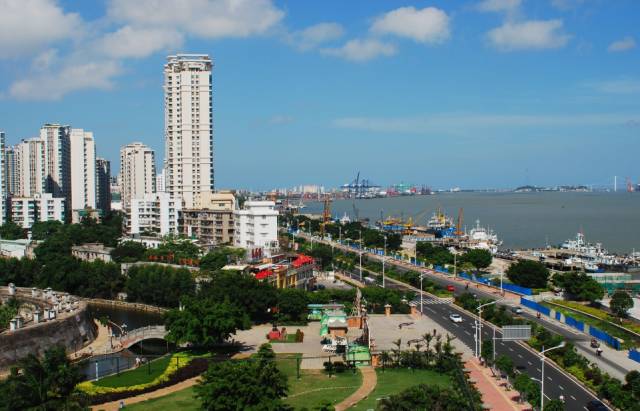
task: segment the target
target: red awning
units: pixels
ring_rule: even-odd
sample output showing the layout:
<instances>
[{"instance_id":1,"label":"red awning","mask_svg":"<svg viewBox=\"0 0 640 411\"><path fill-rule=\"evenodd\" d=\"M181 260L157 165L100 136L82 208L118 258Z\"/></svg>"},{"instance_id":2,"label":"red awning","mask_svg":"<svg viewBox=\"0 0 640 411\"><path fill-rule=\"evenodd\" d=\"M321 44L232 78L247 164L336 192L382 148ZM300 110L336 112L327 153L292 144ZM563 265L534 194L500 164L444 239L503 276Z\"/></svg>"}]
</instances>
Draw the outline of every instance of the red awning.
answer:
<instances>
[{"instance_id":1,"label":"red awning","mask_svg":"<svg viewBox=\"0 0 640 411\"><path fill-rule=\"evenodd\" d=\"M312 257L307 256L303 254L298 254L297 258L292 262L292 264L294 268L298 268L306 264L313 264L314 261Z\"/></svg>"},{"instance_id":2,"label":"red awning","mask_svg":"<svg viewBox=\"0 0 640 411\"><path fill-rule=\"evenodd\" d=\"M266 278L274 274L274 273L272 270L268 269L264 270L263 270L256 273L255 276L256 279L261 280Z\"/></svg>"}]
</instances>

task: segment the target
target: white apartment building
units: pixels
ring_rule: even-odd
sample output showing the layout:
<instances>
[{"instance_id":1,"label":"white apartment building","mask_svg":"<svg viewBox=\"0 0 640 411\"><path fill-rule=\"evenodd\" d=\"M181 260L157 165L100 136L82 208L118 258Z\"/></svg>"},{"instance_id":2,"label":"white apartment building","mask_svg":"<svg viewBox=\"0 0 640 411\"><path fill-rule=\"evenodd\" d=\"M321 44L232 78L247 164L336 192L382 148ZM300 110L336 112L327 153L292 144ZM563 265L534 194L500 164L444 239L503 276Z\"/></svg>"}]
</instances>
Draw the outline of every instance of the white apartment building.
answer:
<instances>
[{"instance_id":1,"label":"white apartment building","mask_svg":"<svg viewBox=\"0 0 640 411\"><path fill-rule=\"evenodd\" d=\"M124 209L127 210L133 198L142 198L146 195L155 193L156 189L156 180L155 157L154 151L146 145L138 142L134 142L121 148L120 153L121 166L120 169L120 187L121 199Z\"/></svg>"},{"instance_id":2,"label":"white apartment building","mask_svg":"<svg viewBox=\"0 0 640 411\"><path fill-rule=\"evenodd\" d=\"M15 191L13 194L17 196L30 197L38 193L44 192L46 178L45 173L45 154L43 141L37 138L27 140L23 140L14 147L14 163L16 172Z\"/></svg>"},{"instance_id":3,"label":"white apartment building","mask_svg":"<svg viewBox=\"0 0 640 411\"><path fill-rule=\"evenodd\" d=\"M164 67L165 117L165 159L164 166L166 182L165 190L174 198L182 198L185 208L193 208L201 193L213 191L214 185L212 95L212 62L208 55L179 54L169 56Z\"/></svg>"},{"instance_id":4,"label":"white apartment building","mask_svg":"<svg viewBox=\"0 0 640 411\"><path fill-rule=\"evenodd\" d=\"M165 177L165 172L163 168L158 174L157 172L156 181L156 192L165 192L166 190Z\"/></svg>"},{"instance_id":5,"label":"white apartment building","mask_svg":"<svg viewBox=\"0 0 640 411\"><path fill-rule=\"evenodd\" d=\"M45 192L53 194L53 197L65 197L68 206L71 196L71 187L70 130L69 126L64 126L57 124L45 124L40 131L40 138L44 144Z\"/></svg>"},{"instance_id":6,"label":"white apartment building","mask_svg":"<svg viewBox=\"0 0 640 411\"><path fill-rule=\"evenodd\" d=\"M178 198L174 199L167 193L152 193L144 195L142 198L135 198L131 200L131 204L129 218L129 234L132 235L138 234L143 235L149 235L153 234L162 236L170 234L178 234L179 228L178 222L180 213L182 209L182 201Z\"/></svg>"},{"instance_id":7,"label":"white apartment building","mask_svg":"<svg viewBox=\"0 0 640 411\"><path fill-rule=\"evenodd\" d=\"M245 201L243 209L234 211L235 230L234 231L234 242L235 246L251 250L258 248L262 249L265 256L270 256L277 252L279 248L278 239L278 212L275 208L275 201Z\"/></svg>"},{"instance_id":8,"label":"white apartment building","mask_svg":"<svg viewBox=\"0 0 640 411\"><path fill-rule=\"evenodd\" d=\"M0 131L0 225L5 224L5 218L6 214L5 209L6 200L9 194L8 192L7 163L7 155L5 143L5 133L2 131Z\"/></svg>"},{"instance_id":9,"label":"white apartment building","mask_svg":"<svg viewBox=\"0 0 640 411\"><path fill-rule=\"evenodd\" d=\"M44 194L38 194L28 197L12 197L10 201L11 207L11 213L12 221L23 228L28 229L37 221L45 222L46 221L56 221L65 222L65 198L56 198L50 193Z\"/></svg>"},{"instance_id":10,"label":"white apartment building","mask_svg":"<svg viewBox=\"0 0 640 411\"><path fill-rule=\"evenodd\" d=\"M96 162L96 156L95 143L92 132L72 128L70 132L71 202L71 210L79 210L89 208L96 209L97 205Z\"/></svg>"}]
</instances>

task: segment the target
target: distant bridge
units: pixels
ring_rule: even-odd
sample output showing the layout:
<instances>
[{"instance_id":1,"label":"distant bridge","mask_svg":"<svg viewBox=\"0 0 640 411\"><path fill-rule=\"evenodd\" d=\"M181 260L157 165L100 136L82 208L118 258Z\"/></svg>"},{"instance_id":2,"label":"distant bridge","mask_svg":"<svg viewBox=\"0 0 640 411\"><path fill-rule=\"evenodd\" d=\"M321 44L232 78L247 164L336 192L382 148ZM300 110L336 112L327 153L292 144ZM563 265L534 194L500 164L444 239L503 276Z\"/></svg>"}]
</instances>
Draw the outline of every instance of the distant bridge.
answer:
<instances>
[{"instance_id":1,"label":"distant bridge","mask_svg":"<svg viewBox=\"0 0 640 411\"><path fill-rule=\"evenodd\" d=\"M163 325L153 325L149 326L143 327L127 332L126 334L120 336L119 339L120 347L124 349L128 348L144 340L149 339L164 339L168 333Z\"/></svg>"}]
</instances>

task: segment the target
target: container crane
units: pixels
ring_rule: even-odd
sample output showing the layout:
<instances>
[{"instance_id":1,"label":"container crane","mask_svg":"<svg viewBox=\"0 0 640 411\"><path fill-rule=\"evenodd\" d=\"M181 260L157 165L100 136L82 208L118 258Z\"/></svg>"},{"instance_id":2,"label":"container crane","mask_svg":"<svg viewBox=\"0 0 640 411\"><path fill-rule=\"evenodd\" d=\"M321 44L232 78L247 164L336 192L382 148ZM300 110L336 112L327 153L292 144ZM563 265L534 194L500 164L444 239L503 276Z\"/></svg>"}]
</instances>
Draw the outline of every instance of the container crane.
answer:
<instances>
[{"instance_id":1,"label":"container crane","mask_svg":"<svg viewBox=\"0 0 640 411\"><path fill-rule=\"evenodd\" d=\"M463 219L463 208L460 208L458 213L455 236L460 237L463 235L462 229Z\"/></svg>"}]
</instances>

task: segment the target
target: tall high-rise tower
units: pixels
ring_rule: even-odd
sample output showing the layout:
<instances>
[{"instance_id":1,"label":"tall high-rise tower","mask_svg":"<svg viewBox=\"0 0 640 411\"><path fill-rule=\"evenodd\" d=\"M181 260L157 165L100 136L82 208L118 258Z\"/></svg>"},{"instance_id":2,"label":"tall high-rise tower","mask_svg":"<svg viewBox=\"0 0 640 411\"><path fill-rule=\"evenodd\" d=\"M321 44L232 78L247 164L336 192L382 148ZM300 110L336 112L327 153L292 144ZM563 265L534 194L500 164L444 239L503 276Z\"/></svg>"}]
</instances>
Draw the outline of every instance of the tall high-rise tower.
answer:
<instances>
[{"instance_id":1,"label":"tall high-rise tower","mask_svg":"<svg viewBox=\"0 0 640 411\"><path fill-rule=\"evenodd\" d=\"M121 148L120 153L121 160L120 173L121 184L120 187L121 197L124 210L128 212L132 199L142 198L147 194L151 194L155 192L156 175L154 151L146 145L135 142L127 145Z\"/></svg>"},{"instance_id":2,"label":"tall high-rise tower","mask_svg":"<svg viewBox=\"0 0 640 411\"><path fill-rule=\"evenodd\" d=\"M40 138L44 141L45 157L45 192L53 194L53 197L64 197L66 206L70 207L71 191L70 131L70 127L57 124L45 124L40 131Z\"/></svg>"},{"instance_id":3,"label":"tall high-rise tower","mask_svg":"<svg viewBox=\"0 0 640 411\"><path fill-rule=\"evenodd\" d=\"M5 133L2 131L0 131L0 224L5 224L5 205L8 194L6 173L7 173L6 161L5 140Z\"/></svg>"},{"instance_id":4,"label":"tall high-rise tower","mask_svg":"<svg viewBox=\"0 0 640 411\"><path fill-rule=\"evenodd\" d=\"M70 147L71 187L72 191L71 196L71 210L78 210L88 208L95 209L97 201L96 198L97 193L96 174L96 153L93 133L76 128L70 130Z\"/></svg>"},{"instance_id":5,"label":"tall high-rise tower","mask_svg":"<svg viewBox=\"0 0 640 411\"><path fill-rule=\"evenodd\" d=\"M179 54L169 57L164 67L165 114L165 160L164 165L166 184L165 190L174 198L181 198L186 208L192 208L199 199L201 193L214 190L212 91L212 62L208 55Z\"/></svg>"},{"instance_id":6,"label":"tall high-rise tower","mask_svg":"<svg viewBox=\"0 0 640 411\"><path fill-rule=\"evenodd\" d=\"M17 176L15 184L15 190L12 194L19 196L29 197L45 192L46 176L45 146L43 141L38 138L31 138L33 139L23 140L14 147L14 159L16 172Z\"/></svg>"},{"instance_id":7,"label":"tall high-rise tower","mask_svg":"<svg viewBox=\"0 0 640 411\"><path fill-rule=\"evenodd\" d=\"M110 182L111 178L110 171L110 161L102 158L96 158L96 171L97 193L96 207L106 213L111 210L111 197Z\"/></svg>"}]
</instances>

